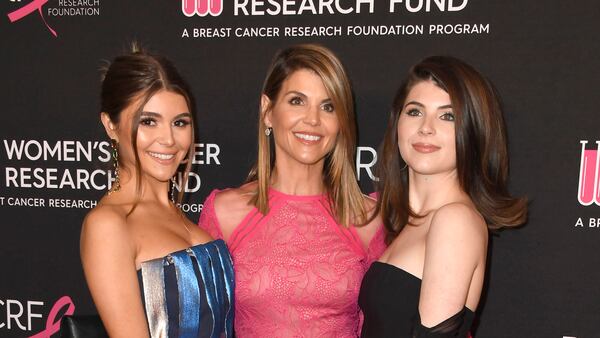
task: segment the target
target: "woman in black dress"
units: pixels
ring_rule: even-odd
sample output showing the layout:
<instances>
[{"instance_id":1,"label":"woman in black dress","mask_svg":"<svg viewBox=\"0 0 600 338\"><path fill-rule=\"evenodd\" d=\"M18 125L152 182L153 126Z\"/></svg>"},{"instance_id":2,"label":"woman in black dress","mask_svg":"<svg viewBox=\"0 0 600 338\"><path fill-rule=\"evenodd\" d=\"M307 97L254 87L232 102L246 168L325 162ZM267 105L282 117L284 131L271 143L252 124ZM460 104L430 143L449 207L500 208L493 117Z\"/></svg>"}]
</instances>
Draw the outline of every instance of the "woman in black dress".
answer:
<instances>
[{"instance_id":1,"label":"woman in black dress","mask_svg":"<svg viewBox=\"0 0 600 338\"><path fill-rule=\"evenodd\" d=\"M514 198L507 192L508 160L505 126L497 94L490 83L472 67L460 60L451 57L433 56L425 59L411 69L405 82L398 90L383 143L379 173L379 198L377 206L387 229L389 246L379 260L373 264L363 279L359 301L365 317L361 337L468 337L475 312L479 303L485 276L488 230L516 226L525 222L527 211L526 198Z\"/></svg>"}]
</instances>

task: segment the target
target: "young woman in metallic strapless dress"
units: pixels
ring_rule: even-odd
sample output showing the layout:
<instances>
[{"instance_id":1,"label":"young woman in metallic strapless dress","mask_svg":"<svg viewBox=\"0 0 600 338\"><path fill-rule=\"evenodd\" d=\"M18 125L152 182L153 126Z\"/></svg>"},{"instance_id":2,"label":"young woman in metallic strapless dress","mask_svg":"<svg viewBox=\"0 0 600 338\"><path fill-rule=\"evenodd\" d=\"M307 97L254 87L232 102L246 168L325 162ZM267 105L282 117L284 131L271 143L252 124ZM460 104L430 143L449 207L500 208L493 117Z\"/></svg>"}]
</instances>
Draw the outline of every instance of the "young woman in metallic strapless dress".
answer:
<instances>
[{"instance_id":1,"label":"young woman in metallic strapless dress","mask_svg":"<svg viewBox=\"0 0 600 338\"><path fill-rule=\"evenodd\" d=\"M185 164L184 180L176 183L183 187L192 162L184 160L191 157L194 139L194 109L189 91L183 80L172 64L165 58L147 53L136 48L130 53L115 58L106 70L102 84L100 119L111 141L116 177L111 189L85 218L81 235L81 256L86 279L98 311L110 337L232 337L233 313L233 276L232 263L224 242L213 238L190 222L176 205L173 178L181 164Z\"/></svg>"}]
</instances>

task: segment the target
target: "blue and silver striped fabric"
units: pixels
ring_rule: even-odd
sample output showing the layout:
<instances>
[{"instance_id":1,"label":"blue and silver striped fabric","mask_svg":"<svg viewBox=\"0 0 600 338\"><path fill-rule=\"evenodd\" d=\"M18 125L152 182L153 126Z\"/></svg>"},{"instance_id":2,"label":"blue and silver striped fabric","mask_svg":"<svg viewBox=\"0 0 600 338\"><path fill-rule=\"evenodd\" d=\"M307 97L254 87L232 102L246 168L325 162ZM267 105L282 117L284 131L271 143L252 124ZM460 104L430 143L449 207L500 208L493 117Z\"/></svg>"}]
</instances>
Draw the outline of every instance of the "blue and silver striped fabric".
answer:
<instances>
[{"instance_id":1,"label":"blue and silver striped fabric","mask_svg":"<svg viewBox=\"0 0 600 338\"><path fill-rule=\"evenodd\" d=\"M223 239L210 242L172 253L164 257L141 263L140 277L141 287L151 337L205 337L210 338L233 337L233 328L234 306L233 300L234 288L234 277L231 257Z\"/></svg>"}]
</instances>

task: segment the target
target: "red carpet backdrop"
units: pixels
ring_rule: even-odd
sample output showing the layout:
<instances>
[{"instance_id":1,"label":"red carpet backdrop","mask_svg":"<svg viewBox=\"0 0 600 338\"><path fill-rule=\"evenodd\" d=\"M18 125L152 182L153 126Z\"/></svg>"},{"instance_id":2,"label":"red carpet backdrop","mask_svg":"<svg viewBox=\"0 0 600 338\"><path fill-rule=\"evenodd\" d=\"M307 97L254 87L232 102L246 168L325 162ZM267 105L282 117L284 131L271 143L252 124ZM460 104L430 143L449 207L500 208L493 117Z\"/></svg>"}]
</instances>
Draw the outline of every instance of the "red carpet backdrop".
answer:
<instances>
[{"instance_id":1,"label":"red carpet backdrop","mask_svg":"<svg viewBox=\"0 0 600 338\"><path fill-rule=\"evenodd\" d=\"M79 261L79 232L83 216L105 192L113 174L108 141L99 122L100 67L135 40L172 59L190 83L197 103L198 119L194 173L186 189L186 201L182 208L195 221L210 190L241 184L254 160L258 98L265 71L276 50L294 43L318 42L334 50L346 65L354 88L360 134L356 164L362 189L371 192L375 151L382 137L392 97L411 64L434 53L454 55L474 65L494 82L504 100L511 156L511 192L531 198L529 222L525 227L491 236L488 279L479 311L475 337L597 337L600 318L600 121L600 57L600 5L597 1L365 0L1 0L1 21L0 204L0 337L49 337L56 333L62 315L95 313Z\"/></svg>"}]
</instances>

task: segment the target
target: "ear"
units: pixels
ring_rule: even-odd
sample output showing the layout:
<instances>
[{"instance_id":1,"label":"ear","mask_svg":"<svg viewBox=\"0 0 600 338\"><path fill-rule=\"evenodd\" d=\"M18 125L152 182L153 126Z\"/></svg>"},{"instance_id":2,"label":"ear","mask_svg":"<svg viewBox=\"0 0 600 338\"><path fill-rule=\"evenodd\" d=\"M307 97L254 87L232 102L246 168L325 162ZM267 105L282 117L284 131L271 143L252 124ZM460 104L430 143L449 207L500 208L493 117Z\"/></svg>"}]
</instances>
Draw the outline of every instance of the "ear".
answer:
<instances>
[{"instance_id":1,"label":"ear","mask_svg":"<svg viewBox=\"0 0 600 338\"><path fill-rule=\"evenodd\" d=\"M267 95L263 94L261 96L261 117L267 127L272 127L271 116L271 111L269 108L270 104L270 100Z\"/></svg>"},{"instance_id":2,"label":"ear","mask_svg":"<svg viewBox=\"0 0 600 338\"><path fill-rule=\"evenodd\" d=\"M119 141L116 132L117 129L116 126L111 120L109 116L106 112L103 112L99 115L101 115L101 121L109 138Z\"/></svg>"}]
</instances>

